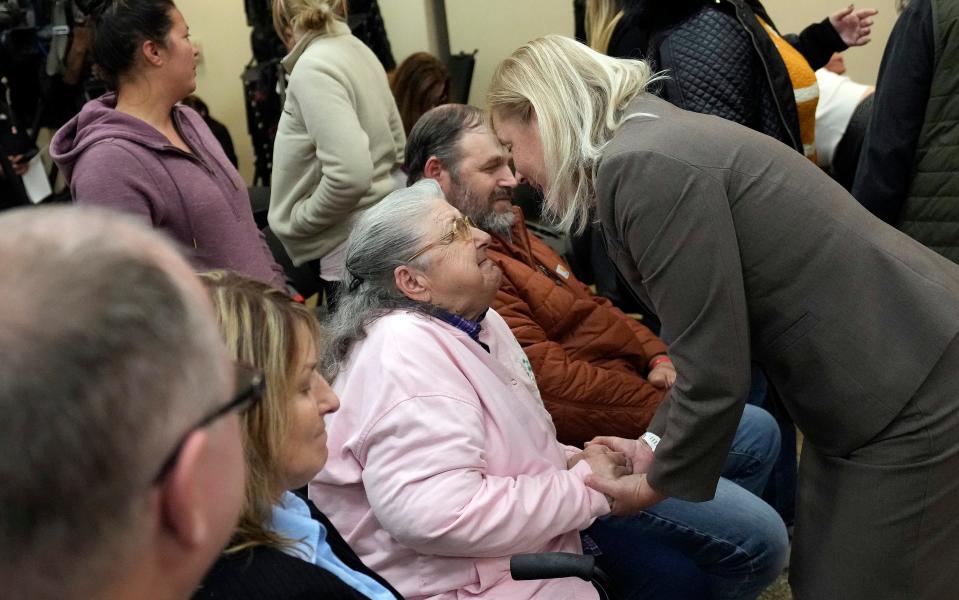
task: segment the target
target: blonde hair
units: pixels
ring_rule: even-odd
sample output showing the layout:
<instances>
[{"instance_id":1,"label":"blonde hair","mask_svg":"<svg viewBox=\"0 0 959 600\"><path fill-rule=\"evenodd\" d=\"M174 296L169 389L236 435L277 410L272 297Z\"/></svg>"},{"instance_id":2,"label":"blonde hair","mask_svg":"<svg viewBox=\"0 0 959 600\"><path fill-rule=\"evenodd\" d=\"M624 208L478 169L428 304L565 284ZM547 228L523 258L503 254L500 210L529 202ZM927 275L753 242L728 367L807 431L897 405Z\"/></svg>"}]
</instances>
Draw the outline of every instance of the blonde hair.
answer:
<instances>
[{"instance_id":1,"label":"blonde hair","mask_svg":"<svg viewBox=\"0 0 959 600\"><path fill-rule=\"evenodd\" d=\"M213 302L220 329L232 358L263 371L266 384L264 396L256 406L242 417L243 443L247 467L245 501L238 528L228 551L233 552L260 545L284 548L294 543L269 530L266 525L271 517L272 505L280 499L277 490L282 488L282 464L284 443L290 427L290 406L295 390L298 360L306 350L297 338L299 330L307 330L319 352L320 332L318 321L308 308L291 300L286 294L267 285L228 271L213 271L200 275Z\"/></svg>"},{"instance_id":2,"label":"blonde hair","mask_svg":"<svg viewBox=\"0 0 959 600\"><path fill-rule=\"evenodd\" d=\"M329 32L333 23L337 21L343 21L347 14L347 0L273 0L272 11L274 28L281 40L289 46L292 34L309 32Z\"/></svg>"},{"instance_id":3,"label":"blonde hair","mask_svg":"<svg viewBox=\"0 0 959 600\"><path fill-rule=\"evenodd\" d=\"M542 143L546 173L548 180L544 204L547 216L553 218L563 230L581 232L587 226L590 208L595 199L594 171L606 145L625 119L624 112L630 101L645 90L650 83L658 78L645 61L610 58L566 37L552 34L534 40L519 48L497 66L488 91L487 101L491 118L504 120L519 119L521 123L529 123L535 114Z\"/></svg>"},{"instance_id":4,"label":"blonde hair","mask_svg":"<svg viewBox=\"0 0 959 600\"><path fill-rule=\"evenodd\" d=\"M615 29L623 16L620 0L587 0L585 18L585 27L588 44L593 49L603 54L607 53L610 40Z\"/></svg>"}]
</instances>

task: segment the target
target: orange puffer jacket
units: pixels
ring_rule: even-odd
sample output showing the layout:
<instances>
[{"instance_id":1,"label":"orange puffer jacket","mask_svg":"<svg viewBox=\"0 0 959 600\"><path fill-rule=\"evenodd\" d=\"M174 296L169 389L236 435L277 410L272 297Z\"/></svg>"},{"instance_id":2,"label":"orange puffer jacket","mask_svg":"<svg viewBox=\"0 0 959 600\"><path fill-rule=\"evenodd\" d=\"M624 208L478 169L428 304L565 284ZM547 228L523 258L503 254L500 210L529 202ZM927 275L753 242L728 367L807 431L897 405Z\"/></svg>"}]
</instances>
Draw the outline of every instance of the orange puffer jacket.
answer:
<instances>
[{"instance_id":1,"label":"orange puffer jacket","mask_svg":"<svg viewBox=\"0 0 959 600\"><path fill-rule=\"evenodd\" d=\"M635 438L643 433L664 397L664 391L657 389L644 378L652 357L666 353L667 348L651 331L626 315L605 298L594 295L586 285L577 280L563 260L544 242L527 230L520 209L514 208L517 218L512 230L512 244L494 234L487 253L503 270L503 281L492 305L506 320L531 362L543 400L555 423L558 439L563 443L581 445L599 434Z\"/></svg>"}]
</instances>

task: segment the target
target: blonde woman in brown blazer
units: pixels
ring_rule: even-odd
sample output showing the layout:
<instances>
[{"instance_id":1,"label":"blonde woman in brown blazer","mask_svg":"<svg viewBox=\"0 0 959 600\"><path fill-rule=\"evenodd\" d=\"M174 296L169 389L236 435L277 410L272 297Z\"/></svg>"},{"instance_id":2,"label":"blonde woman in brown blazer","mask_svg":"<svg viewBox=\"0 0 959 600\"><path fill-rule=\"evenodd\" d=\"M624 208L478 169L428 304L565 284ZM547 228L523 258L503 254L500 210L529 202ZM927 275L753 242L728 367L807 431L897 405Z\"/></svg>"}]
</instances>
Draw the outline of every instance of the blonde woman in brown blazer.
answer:
<instances>
[{"instance_id":1,"label":"blonde woman in brown blazer","mask_svg":"<svg viewBox=\"0 0 959 600\"><path fill-rule=\"evenodd\" d=\"M959 335L959 268L871 216L841 187L785 145L733 123L679 109L644 92L653 76L646 63L608 58L562 36L546 36L519 48L497 68L488 94L494 127L501 141L511 149L518 177L544 189L547 209L568 229L582 227L594 206L612 259L630 286L656 311L673 342L669 348L679 376L642 440L607 438L596 441L633 455L635 464L649 465L618 481L594 480L591 485L613 497L619 514L641 510L668 496L698 501L711 498L748 389L751 359L761 364L805 438L790 578L798 598L947 598L959 584Z\"/></svg>"}]
</instances>

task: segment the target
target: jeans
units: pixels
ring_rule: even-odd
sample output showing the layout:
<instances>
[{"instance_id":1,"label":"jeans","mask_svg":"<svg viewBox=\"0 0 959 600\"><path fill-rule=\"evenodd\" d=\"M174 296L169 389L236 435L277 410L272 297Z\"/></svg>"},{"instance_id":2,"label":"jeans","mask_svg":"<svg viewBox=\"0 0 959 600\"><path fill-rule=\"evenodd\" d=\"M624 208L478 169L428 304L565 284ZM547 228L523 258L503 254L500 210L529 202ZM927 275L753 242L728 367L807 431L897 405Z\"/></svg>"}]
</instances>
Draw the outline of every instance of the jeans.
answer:
<instances>
[{"instance_id":1,"label":"jeans","mask_svg":"<svg viewBox=\"0 0 959 600\"><path fill-rule=\"evenodd\" d=\"M747 404L729 451L722 476L760 497L773 471L781 449L781 434L775 418L767 411L759 407Z\"/></svg>"},{"instance_id":2,"label":"jeans","mask_svg":"<svg viewBox=\"0 0 959 600\"><path fill-rule=\"evenodd\" d=\"M763 488L779 452L778 426L770 415L757 407L747 406L733 442L724 473L730 479L720 478L715 497L710 501L698 503L669 498L643 512L625 517L608 516L599 519L584 533L595 542L604 556L599 562L626 598L681 598L752 599L777 578L785 565L788 543L786 529L779 515L757 495ZM669 548L669 553L662 556L664 564L658 564L647 556L651 545ZM682 557L697 566L698 572L692 571ZM705 580L707 591L694 591Z\"/></svg>"},{"instance_id":3,"label":"jeans","mask_svg":"<svg viewBox=\"0 0 959 600\"><path fill-rule=\"evenodd\" d=\"M589 528L582 533L584 554L595 554L596 564L609 578L609 586L604 588L610 600L702 600L710 597L709 582L705 573L689 555L670 540L657 539L647 535L633 536L631 531L618 522L622 518L614 517L605 517L598 520ZM594 538L603 539L603 545L601 549ZM605 600L604 596L600 595L600 600Z\"/></svg>"}]
</instances>

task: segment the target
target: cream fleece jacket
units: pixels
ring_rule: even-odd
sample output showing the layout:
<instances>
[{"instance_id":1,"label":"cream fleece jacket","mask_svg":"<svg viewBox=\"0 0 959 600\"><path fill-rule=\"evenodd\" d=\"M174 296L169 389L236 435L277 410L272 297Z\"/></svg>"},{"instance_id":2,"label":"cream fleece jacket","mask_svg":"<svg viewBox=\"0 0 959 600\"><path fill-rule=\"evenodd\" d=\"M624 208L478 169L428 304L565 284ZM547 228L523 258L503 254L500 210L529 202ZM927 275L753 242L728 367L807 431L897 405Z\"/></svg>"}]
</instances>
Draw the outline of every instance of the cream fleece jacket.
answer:
<instances>
[{"instance_id":1,"label":"cream fleece jacket","mask_svg":"<svg viewBox=\"0 0 959 600\"><path fill-rule=\"evenodd\" d=\"M290 76L274 146L269 223L296 265L324 256L347 238L356 218L395 188L391 173L402 164L405 141L403 126L383 68L372 52L341 22L335 22L328 33L315 33L304 36L282 62Z\"/></svg>"}]
</instances>

